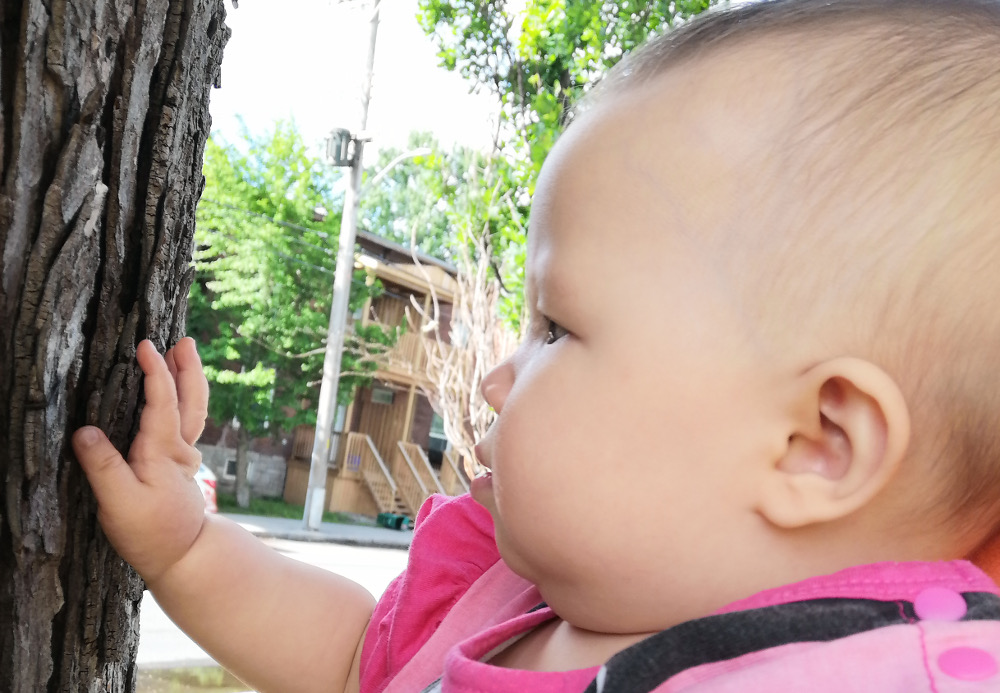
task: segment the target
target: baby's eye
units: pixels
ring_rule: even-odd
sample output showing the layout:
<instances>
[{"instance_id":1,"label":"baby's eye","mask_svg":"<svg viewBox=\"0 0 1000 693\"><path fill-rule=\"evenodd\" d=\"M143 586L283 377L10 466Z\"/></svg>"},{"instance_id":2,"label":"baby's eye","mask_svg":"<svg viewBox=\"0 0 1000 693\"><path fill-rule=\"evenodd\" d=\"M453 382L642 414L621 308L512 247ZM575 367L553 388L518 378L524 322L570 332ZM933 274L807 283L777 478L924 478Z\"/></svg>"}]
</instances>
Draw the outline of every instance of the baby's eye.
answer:
<instances>
[{"instance_id":1,"label":"baby's eye","mask_svg":"<svg viewBox=\"0 0 1000 693\"><path fill-rule=\"evenodd\" d=\"M557 323L550 319L549 318L546 339L546 344L552 344L568 334L568 331Z\"/></svg>"}]
</instances>

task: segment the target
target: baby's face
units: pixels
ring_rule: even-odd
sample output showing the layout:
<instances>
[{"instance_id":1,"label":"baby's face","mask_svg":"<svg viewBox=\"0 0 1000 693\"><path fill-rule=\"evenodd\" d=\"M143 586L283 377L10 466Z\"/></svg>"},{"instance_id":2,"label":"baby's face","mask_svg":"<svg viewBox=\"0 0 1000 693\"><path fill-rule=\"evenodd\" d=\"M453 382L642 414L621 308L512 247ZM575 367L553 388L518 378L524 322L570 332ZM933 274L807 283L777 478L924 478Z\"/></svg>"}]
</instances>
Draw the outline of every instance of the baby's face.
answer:
<instances>
[{"instance_id":1,"label":"baby's face","mask_svg":"<svg viewBox=\"0 0 1000 693\"><path fill-rule=\"evenodd\" d=\"M546 161L533 202L527 266L529 332L516 354L489 374L482 390L500 416L478 449L481 461L493 470L491 479L477 481L472 495L493 514L500 550L511 567L538 584L547 602L566 620L594 631L630 633L659 629L702 614L740 596L738 571L729 570L751 551L741 530L753 522L759 467L774 456L775 372L753 343L738 306L738 291L718 261L712 228L753 221L737 218L739 206L730 204L742 183L732 161L744 161L753 149L753 125L728 126L725 113L704 110L726 85L700 81L695 92L680 76L651 89L615 97L574 124Z\"/></svg>"}]
</instances>

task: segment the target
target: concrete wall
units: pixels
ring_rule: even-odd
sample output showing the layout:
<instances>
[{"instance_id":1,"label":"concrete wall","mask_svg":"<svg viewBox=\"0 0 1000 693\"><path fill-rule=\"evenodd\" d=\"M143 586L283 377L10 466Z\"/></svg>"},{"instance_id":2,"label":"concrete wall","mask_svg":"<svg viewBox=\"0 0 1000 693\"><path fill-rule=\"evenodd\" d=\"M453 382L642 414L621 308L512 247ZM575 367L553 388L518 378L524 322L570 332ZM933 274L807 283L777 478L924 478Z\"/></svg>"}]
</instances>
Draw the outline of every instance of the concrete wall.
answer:
<instances>
[{"instance_id":1,"label":"concrete wall","mask_svg":"<svg viewBox=\"0 0 1000 693\"><path fill-rule=\"evenodd\" d=\"M285 458L281 455L270 455L249 451L250 465L249 480L253 497L279 498L283 495L286 470ZM228 461L236 459L236 449L199 443L196 446L202 454L203 462L216 474L218 481L217 487L220 492L231 494L235 492L235 478L231 476L227 477L225 473Z\"/></svg>"}]
</instances>

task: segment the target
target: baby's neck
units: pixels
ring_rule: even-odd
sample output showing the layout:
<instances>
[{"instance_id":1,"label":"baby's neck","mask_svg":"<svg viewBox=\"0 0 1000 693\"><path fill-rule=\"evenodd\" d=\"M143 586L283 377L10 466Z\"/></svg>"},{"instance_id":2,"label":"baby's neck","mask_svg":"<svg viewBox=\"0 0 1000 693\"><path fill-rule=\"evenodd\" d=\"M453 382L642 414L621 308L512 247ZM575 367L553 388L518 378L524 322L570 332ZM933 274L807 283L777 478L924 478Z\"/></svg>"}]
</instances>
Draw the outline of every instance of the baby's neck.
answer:
<instances>
[{"instance_id":1,"label":"baby's neck","mask_svg":"<svg viewBox=\"0 0 1000 693\"><path fill-rule=\"evenodd\" d=\"M602 665L615 654L644 639L653 633L631 634L605 634L580 629L563 620L556 618L541 625L492 658L489 663L504 668L543 672L576 670Z\"/></svg>"}]
</instances>

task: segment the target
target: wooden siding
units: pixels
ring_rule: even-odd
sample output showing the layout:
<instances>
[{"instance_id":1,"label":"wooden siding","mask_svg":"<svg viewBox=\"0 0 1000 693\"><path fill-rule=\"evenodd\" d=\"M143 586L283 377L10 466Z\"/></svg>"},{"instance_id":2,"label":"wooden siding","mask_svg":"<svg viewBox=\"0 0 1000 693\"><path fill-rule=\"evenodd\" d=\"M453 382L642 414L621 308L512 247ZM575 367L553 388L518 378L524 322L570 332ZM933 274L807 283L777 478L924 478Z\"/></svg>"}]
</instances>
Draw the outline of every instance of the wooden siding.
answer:
<instances>
[{"instance_id":1,"label":"wooden siding","mask_svg":"<svg viewBox=\"0 0 1000 693\"><path fill-rule=\"evenodd\" d=\"M308 489L310 466L309 460L292 459L288 461L287 465L283 499L287 503L304 506ZM334 477L328 471L326 487L326 496L329 501L331 497Z\"/></svg>"},{"instance_id":2,"label":"wooden siding","mask_svg":"<svg viewBox=\"0 0 1000 693\"><path fill-rule=\"evenodd\" d=\"M346 478L339 476L333 479L332 491L329 497L329 510L333 512L340 512L364 515L372 517L377 516L379 509L370 491L360 478Z\"/></svg>"},{"instance_id":3,"label":"wooden siding","mask_svg":"<svg viewBox=\"0 0 1000 693\"><path fill-rule=\"evenodd\" d=\"M310 425L300 425L295 427L293 434L292 449L290 459L311 461L315 432L315 427Z\"/></svg>"},{"instance_id":4,"label":"wooden siding","mask_svg":"<svg viewBox=\"0 0 1000 693\"><path fill-rule=\"evenodd\" d=\"M410 306L408 300L387 293L373 299L370 304L368 317L368 321L382 325L388 328L403 327L405 323L406 308Z\"/></svg>"},{"instance_id":5,"label":"wooden siding","mask_svg":"<svg viewBox=\"0 0 1000 693\"><path fill-rule=\"evenodd\" d=\"M397 442L402 439L406 426L405 418L407 405L408 390L396 389L392 404L381 404L373 402L371 388L359 389L355 402L356 425L352 426L352 431L370 436L376 449L383 459L389 459Z\"/></svg>"},{"instance_id":6,"label":"wooden siding","mask_svg":"<svg viewBox=\"0 0 1000 693\"><path fill-rule=\"evenodd\" d=\"M405 454L399 452L399 445L415 442L423 449L427 445L432 413L429 403L415 388L429 385L426 375L426 336L419 331L419 326L408 325L409 294L413 294L417 303L425 305L426 291L410 285L413 278L395 269L386 276L380 275L388 291L367 304L363 318L366 323L377 322L387 329L405 327L396 344L382 359L375 374L375 387L394 390L392 404L383 404L372 401L372 387L358 389L350 408L346 430L339 440L336 459L328 475L327 496L331 509L368 514L387 503L386 499L373 500L368 482L360 471L357 456L348 451L350 434L360 434L369 437L376 454L390 470L390 482L398 487L393 492L400 496L406 491L406 505L419 504L417 496L439 491L443 488L436 472L430 478L422 471L427 459L423 450L407 450ZM284 496L287 501L302 504L306 497L314 431L311 427L299 427L292 441ZM441 294L439 321L443 338L448 339L451 315L450 293ZM432 274L440 281L450 280L443 270ZM461 482L452 478L452 492L462 489ZM419 314L410 309L409 317L418 318Z\"/></svg>"},{"instance_id":7,"label":"wooden siding","mask_svg":"<svg viewBox=\"0 0 1000 693\"><path fill-rule=\"evenodd\" d=\"M450 337L452 316L453 310L452 304L448 303L439 302L438 309L438 331L444 343L450 345L451 343Z\"/></svg>"},{"instance_id":8,"label":"wooden siding","mask_svg":"<svg viewBox=\"0 0 1000 693\"><path fill-rule=\"evenodd\" d=\"M430 431L434 413L429 401L422 393L418 393L408 441L403 441L417 444L420 448L427 449L429 443Z\"/></svg>"}]
</instances>

